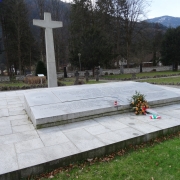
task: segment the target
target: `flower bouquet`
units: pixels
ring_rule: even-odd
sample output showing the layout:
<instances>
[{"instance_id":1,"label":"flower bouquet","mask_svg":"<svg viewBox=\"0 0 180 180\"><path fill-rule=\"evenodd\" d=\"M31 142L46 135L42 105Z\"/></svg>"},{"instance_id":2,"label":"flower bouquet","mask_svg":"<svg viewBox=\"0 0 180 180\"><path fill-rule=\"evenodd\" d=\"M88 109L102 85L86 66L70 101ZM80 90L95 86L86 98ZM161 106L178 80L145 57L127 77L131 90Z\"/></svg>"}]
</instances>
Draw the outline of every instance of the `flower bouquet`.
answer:
<instances>
[{"instance_id":1,"label":"flower bouquet","mask_svg":"<svg viewBox=\"0 0 180 180\"><path fill-rule=\"evenodd\" d=\"M146 100L145 99L145 95L141 94L140 93L136 91L134 95L133 94L132 98L130 102L130 105L133 109L136 115L137 115L141 114L146 115L146 109L150 107L149 106Z\"/></svg>"}]
</instances>

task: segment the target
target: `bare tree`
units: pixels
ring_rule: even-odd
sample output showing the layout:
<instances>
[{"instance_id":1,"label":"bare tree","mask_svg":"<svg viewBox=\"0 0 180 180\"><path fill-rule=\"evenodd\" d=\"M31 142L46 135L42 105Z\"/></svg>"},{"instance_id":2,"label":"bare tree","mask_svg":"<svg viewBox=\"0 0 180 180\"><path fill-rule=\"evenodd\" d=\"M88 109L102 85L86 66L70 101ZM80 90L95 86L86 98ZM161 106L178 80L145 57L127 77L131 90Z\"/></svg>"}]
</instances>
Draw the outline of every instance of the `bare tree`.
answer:
<instances>
[{"instance_id":1,"label":"bare tree","mask_svg":"<svg viewBox=\"0 0 180 180\"><path fill-rule=\"evenodd\" d=\"M131 49L131 45L133 40L136 36L141 30L140 25L138 28L138 22L139 22L144 18L146 14L146 10L149 4L149 1L145 0L122 0L118 2L121 8L121 13L123 20L122 24L124 35L124 40L126 44L125 45L126 49L125 56L127 60L127 64L129 68L129 63L130 59L129 58Z\"/></svg>"},{"instance_id":2,"label":"bare tree","mask_svg":"<svg viewBox=\"0 0 180 180\"><path fill-rule=\"evenodd\" d=\"M57 71L60 69L58 69L60 66L60 61L62 66L63 65L67 64L68 60L67 52L68 44L68 26L69 12L67 8L68 8L66 4L60 1L54 0L52 0L50 5L49 8L50 8L49 11L51 12L53 20L60 21L64 22L63 23L63 27L54 30L54 41L55 49L56 63Z\"/></svg>"},{"instance_id":3,"label":"bare tree","mask_svg":"<svg viewBox=\"0 0 180 180\"><path fill-rule=\"evenodd\" d=\"M44 19L44 11L45 13L48 9L48 7L46 3L48 1L42 0L34 0L34 2L35 2L38 13L39 18L38 16L37 18ZM40 40L40 51L41 59L44 63L46 61L45 54L45 41L44 30L43 28L39 28L40 34L40 38L39 36Z\"/></svg>"}]
</instances>

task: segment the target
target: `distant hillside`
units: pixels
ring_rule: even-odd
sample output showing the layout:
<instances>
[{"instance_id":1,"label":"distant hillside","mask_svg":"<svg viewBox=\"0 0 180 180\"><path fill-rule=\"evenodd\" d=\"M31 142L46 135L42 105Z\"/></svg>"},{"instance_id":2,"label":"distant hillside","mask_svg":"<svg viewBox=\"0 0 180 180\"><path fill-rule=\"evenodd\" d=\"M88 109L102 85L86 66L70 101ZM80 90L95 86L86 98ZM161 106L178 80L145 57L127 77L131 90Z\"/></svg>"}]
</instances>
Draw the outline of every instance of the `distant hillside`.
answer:
<instances>
[{"instance_id":1,"label":"distant hillside","mask_svg":"<svg viewBox=\"0 0 180 180\"><path fill-rule=\"evenodd\" d=\"M152 23L158 23L163 25L167 27L171 27L175 28L179 26L180 26L180 17L165 16L161 16L163 17L158 17L150 19L148 19L145 21Z\"/></svg>"}]
</instances>

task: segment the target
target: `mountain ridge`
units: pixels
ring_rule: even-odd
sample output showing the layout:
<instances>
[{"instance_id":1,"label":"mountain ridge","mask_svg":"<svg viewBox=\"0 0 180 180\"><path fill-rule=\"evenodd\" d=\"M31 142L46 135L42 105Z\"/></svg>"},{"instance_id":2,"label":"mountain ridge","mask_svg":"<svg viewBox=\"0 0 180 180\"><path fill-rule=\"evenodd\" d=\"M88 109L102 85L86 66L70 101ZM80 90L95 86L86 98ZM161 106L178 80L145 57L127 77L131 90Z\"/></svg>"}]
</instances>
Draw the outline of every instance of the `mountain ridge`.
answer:
<instances>
[{"instance_id":1,"label":"mountain ridge","mask_svg":"<svg viewBox=\"0 0 180 180\"><path fill-rule=\"evenodd\" d=\"M163 25L167 27L170 27L175 28L179 26L180 26L180 17L176 17L165 15L166 16L157 17L145 20L147 21L145 22L154 23L158 23Z\"/></svg>"}]
</instances>

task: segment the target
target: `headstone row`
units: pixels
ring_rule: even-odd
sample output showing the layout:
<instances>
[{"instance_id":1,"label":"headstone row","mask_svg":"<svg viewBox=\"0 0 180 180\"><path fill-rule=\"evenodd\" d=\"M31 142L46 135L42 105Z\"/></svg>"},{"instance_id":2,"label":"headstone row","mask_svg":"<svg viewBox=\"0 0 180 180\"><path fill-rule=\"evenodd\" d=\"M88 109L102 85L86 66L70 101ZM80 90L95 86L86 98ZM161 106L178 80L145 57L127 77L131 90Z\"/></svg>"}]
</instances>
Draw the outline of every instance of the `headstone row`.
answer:
<instances>
[{"instance_id":1,"label":"headstone row","mask_svg":"<svg viewBox=\"0 0 180 180\"><path fill-rule=\"evenodd\" d=\"M10 81L10 77L8 76L0 76L0 82L6 82Z\"/></svg>"}]
</instances>

